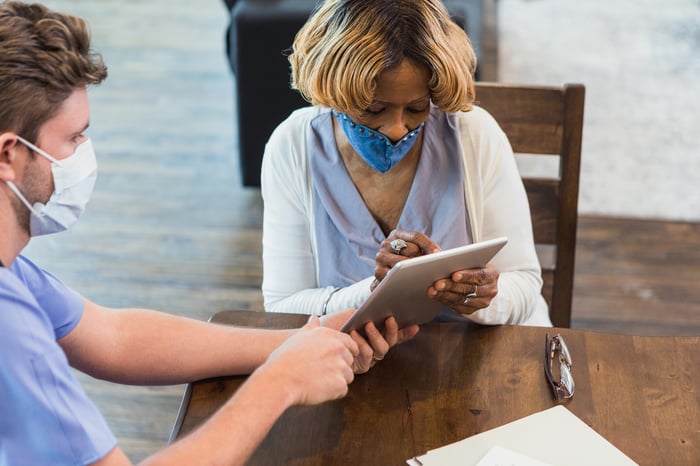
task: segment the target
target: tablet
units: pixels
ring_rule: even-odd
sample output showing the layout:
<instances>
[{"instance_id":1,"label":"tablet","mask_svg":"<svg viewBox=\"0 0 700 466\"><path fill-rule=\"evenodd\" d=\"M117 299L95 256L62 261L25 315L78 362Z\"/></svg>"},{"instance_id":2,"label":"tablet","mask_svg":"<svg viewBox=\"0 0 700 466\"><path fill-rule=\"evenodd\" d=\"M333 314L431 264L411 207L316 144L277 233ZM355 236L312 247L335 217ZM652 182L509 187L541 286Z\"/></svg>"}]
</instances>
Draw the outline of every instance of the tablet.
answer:
<instances>
[{"instance_id":1,"label":"tablet","mask_svg":"<svg viewBox=\"0 0 700 466\"><path fill-rule=\"evenodd\" d=\"M364 334L362 330L365 324L371 321L381 330L385 319L393 315L401 328L414 324L421 324L432 321L446 305L427 297L427 290L436 280L449 277L453 272L464 269L484 267L507 242L507 238L500 237L489 240L404 260L396 264L374 290L353 316L345 323L341 330L348 333L353 330L357 330Z\"/></svg>"}]
</instances>

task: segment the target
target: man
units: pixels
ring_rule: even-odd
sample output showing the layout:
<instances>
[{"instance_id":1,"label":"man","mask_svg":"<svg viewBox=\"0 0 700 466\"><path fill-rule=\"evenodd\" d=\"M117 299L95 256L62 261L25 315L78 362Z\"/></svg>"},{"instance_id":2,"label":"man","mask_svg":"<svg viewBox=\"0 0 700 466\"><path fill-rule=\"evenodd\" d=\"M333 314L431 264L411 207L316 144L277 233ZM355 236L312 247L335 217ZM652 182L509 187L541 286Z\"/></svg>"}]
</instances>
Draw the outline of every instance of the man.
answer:
<instances>
[{"instance_id":1,"label":"man","mask_svg":"<svg viewBox=\"0 0 700 466\"><path fill-rule=\"evenodd\" d=\"M129 384L175 384L218 375L252 373L245 385L199 430L148 458L147 464L243 464L285 409L292 405L318 403L344 396L355 373L364 372L392 346L415 335L417 328L398 330L394 319L387 320L387 330L382 334L370 323L365 329L369 340L336 331L352 312L320 321L315 317L301 330L276 331L219 326L143 309L112 310L85 299L20 254L32 236L64 231L76 222L92 194L97 168L93 147L85 132L89 125L87 86L99 84L108 74L100 56L90 50L88 30L84 20L48 10L45 6L9 1L0 4L0 336L0 465L69 464L130 465L97 409L86 396L70 371L70 366L102 379Z\"/></svg>"}]
</instances>

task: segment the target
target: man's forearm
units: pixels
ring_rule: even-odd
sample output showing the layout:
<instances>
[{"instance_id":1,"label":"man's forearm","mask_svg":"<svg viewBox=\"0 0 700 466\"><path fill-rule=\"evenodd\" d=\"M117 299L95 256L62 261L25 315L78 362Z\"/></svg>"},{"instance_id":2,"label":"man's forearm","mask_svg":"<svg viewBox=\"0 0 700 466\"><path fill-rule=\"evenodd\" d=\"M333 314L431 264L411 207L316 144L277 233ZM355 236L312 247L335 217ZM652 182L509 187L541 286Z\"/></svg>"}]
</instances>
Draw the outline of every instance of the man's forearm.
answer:
<instances>
[{"instance_id":1,"label":"man's forearm","mask_svg":"<svg viewBox=\"0 0 700 466\"><path fill-rule=\"evenodd\" d=\"M248 381L239 389L233 397L202 426L184 438L146 460L140 464L152 466L163 464L171 465L210 464L243 464L252 454L284 411L295 402L293 395L284 384L280 384L273 374L262 369L250 377Z\"/></svg>"},{"instance_id":2,"label":"man's forearm","mask_svg":"<svg viewBox=\"0 0 700 466\"><path fill-rule=\"evenodd\" d=\"M136 309L114 310L97 307L90 302L78 327L61 342L73 366L95 377L121 383L150 385L182 383L219 375L248 374L264 362L270 353L292 334L295 330L270 330L241 328L212 324L149 310Z\"/></svg>"}]
</instances>

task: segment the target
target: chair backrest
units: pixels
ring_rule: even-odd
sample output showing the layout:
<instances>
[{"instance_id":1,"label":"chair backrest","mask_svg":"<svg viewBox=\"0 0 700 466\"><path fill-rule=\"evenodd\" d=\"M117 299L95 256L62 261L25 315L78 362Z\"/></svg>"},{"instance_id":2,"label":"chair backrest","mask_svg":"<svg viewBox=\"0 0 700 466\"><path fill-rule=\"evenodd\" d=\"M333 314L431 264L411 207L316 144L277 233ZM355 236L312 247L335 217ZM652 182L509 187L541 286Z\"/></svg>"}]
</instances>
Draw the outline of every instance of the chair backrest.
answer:
<instances>
[{"instance_id":1,"label":"chair backrest","mask_svg":"<svg viewBox=\"0 0 700 466\"><path fill-rule=\"evenodd\" d=\"M476 104L492 114L506 134L516 154L538 155L559 158L558 174L553 177L530 177L522 174L530 205L535 243L542 270L544 283L542 293L549 306L552 322L557 327L570 327L573 292L580 162L585 91L584 85L570 84L559 87L525 86L478 82L476 88Z\"/></svg>"}]
</instances>

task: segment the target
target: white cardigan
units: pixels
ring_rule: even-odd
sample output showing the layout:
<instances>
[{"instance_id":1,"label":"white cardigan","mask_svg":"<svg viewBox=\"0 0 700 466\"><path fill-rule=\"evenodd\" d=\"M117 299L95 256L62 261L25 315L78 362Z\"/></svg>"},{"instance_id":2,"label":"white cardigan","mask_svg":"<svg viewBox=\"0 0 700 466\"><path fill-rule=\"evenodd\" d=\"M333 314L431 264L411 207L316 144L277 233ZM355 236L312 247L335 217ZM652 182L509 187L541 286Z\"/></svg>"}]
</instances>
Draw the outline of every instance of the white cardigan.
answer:
<instances>
[{"instance_id":1,"label":"white cardigan","mask_svg":"<svg viewBox=\"0 0 700 466\"><path fill-rule=\"evenodd\" d=\"M327 312L358 307L369 295L372 276L350 286L337 290L332 287L318 288L318 253L314 229L313 190L307 143L313 118L330 109L318 107L307 107L296 111L275 130L266 146L262 165L261 190L264 202L263 243L263 262L264 272L262 289L266 311L320 314L327 300ZM483 109L475 106L472 111L458 113L460 140L465 171L465 195L472 236L475 242L500 236L508 236L509 242L491 262L499 271L498 293L489 306L468 316L472 320L484 324L518 323L532 325L551 326L547 306L541 294L541 272L534 246L528 200L508 140L494 119Z\"/></svg>"}]
</instances>

